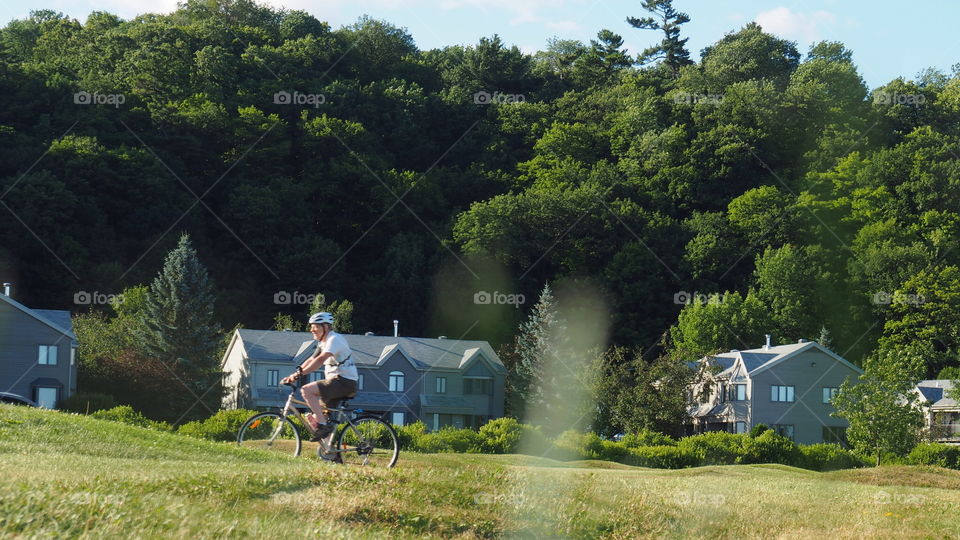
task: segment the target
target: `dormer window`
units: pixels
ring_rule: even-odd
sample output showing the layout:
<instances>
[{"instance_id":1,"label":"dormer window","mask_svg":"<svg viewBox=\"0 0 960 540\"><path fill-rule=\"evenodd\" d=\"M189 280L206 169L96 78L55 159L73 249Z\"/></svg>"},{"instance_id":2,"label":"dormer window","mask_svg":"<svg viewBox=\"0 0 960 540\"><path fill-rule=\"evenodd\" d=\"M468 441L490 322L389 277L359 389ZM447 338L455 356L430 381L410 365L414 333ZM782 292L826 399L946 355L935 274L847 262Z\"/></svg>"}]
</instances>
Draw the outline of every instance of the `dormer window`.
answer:
<instances>
[{"instance_id":1,"label":"dormer window","mask_svg":"<svg viewBox=\"0 0 960 540\"><path fill-rule=\"evenodd\" d=\"M729 395L729 399L732 401L745 401L747 398L746 392L747 386L746 384L739 383L731 385Z\"/></svg>"}]
</instances>

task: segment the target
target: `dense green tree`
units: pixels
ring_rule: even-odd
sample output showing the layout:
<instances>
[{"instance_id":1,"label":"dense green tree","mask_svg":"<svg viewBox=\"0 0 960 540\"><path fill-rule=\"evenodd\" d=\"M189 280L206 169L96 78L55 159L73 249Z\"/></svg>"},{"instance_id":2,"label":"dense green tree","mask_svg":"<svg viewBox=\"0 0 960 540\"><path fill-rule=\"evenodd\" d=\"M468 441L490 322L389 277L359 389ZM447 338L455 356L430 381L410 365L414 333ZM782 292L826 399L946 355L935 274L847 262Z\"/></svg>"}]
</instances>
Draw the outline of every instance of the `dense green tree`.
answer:
<instances>
[{"instance_id":1,"label":"dense green tree","mask_svg":"<svg viewBox=\"0 0 960 540\"><path fill-rule=\"evenodd\" d=\"M641 7L654 16L640 18L628 17L627 21L633 28L652 30L661 30L664 35L663 39L659 44L649 47L638 55L638 62L642 64L662 59L664 64L669 68L675 77L679 76L680 68L693 63L689 57L689 51L685 48L688 38L680 39L680 26L690 21L690 17L685 13L677 11L672 5L672 0L644 0Z\"/></svg>"}]
</instances>

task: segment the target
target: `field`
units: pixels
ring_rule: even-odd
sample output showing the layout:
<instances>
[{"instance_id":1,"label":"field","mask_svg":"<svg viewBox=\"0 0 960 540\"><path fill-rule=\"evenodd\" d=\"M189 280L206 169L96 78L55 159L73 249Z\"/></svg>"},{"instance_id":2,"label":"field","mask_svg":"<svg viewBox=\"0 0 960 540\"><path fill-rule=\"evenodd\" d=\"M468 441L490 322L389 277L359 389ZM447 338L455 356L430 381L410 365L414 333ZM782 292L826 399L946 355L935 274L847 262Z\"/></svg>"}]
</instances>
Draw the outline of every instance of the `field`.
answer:
<instances>
[{"instance_id":1,"label":"field","mask_svg":"<svg viewBox=\"0 0 960 540\"><path fill-rule=\"evenodd\" d=\"M706 467L673 471L646 469L595 461L564 463L518 455L402 454L397 469L369 470L331 465L311 457L289 458L63 413L0 405L0 537L274 537L325 534L351 538L504 537L635 538L639 537L856 538L960 538L960 472L937 468L893 467L820 473L778 465Z\"/></svg>"}]
</instances>

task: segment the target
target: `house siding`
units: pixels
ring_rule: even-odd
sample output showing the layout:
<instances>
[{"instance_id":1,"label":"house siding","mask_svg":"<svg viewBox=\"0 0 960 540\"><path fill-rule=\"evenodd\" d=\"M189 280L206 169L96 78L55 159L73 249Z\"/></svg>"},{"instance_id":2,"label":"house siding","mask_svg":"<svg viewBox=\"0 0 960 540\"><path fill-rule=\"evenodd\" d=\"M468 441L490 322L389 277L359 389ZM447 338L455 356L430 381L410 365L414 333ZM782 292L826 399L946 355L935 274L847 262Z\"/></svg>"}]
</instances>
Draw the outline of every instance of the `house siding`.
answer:
<instances>
[{"instance_id":1,"label":"house siding","mask_svg":"<svg viewBox=\"0 0 960 540\"><path fill-rule=\"evenodd\" d=\"M5 302L0 302L0 391L13 393L36 400L32 383L39 378L51 378L57 380L62 386L58 393L58 401L69 397L75 390L75 378L76 366L71 366L71 351L73 340L68 336ZM39 345L54 345L58 347L56 366L42 365L38 363Z\"/></svg>"}]
</instances>

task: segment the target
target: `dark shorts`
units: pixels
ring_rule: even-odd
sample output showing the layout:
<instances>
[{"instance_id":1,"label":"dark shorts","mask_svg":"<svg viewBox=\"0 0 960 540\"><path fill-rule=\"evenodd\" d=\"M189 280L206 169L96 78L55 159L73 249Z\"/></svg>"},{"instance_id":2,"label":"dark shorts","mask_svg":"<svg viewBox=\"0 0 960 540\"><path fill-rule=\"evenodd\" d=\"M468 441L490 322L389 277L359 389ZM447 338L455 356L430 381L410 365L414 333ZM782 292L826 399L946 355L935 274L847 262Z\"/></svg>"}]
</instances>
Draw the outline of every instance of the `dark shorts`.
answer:
<instances>
[{"instance_id":1,"label":"dark shorts","mask_svg":"<svg viewBox=\"0 0 960 540\"><path fill-rule=\"evenodd\" d=\"M321 402L325 407L334 408L338 406L343 398L351 397L357 393L357 381L341 377L333 377L335 378L319 380L304 386L305 389L312 386L316 387Z\"/></svg>"}]
</instances>

